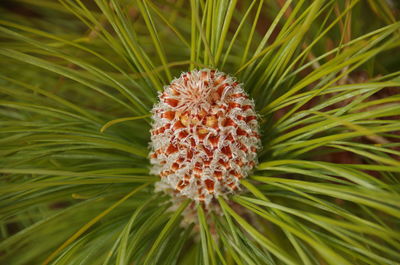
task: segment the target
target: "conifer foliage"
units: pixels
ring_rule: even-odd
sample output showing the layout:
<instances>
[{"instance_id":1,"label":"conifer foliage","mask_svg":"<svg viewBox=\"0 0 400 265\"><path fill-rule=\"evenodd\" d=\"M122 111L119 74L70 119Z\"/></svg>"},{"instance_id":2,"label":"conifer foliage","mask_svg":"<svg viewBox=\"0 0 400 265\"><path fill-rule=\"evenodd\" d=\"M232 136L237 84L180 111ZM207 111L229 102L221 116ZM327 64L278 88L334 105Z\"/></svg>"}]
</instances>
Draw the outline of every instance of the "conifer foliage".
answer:
<instances>
[{"instance_id":1,"label":"conifer foliage","mask_svg":"<svg viewBox=\"0 0 400 265\"><path fill-rule=\"evenodd\" d=\"M382 264L392 265L400 263L400 27L398 2L390 0L89 0L2 0L0 8L0 264L11 265L206 264L275 265L316 264L345 265Z\"/></svg>"}]
</instances>

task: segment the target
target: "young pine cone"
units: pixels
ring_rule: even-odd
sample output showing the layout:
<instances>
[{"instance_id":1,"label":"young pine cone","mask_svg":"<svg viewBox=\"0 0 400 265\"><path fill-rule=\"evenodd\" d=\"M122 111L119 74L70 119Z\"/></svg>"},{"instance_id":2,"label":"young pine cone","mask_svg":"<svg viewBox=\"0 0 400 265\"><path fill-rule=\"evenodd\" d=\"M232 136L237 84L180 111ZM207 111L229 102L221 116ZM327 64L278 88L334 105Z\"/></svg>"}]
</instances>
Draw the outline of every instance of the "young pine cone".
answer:
<instances>
[{"instance_id":1,"label":"young pine cone","mask_svg":"<svg viewBox=\"0 0 400 265\"><path fill-rule=\"evenodd\" d=\"M207 205L214 197L237 190L240 179L245 178L256 164L256 153L260 146L260 137L258 129L258 124L253 102L244 91L239 83L229 76L216 70L204 69L184 73L178 78L173 80L159 96L160 102L153 107L153 126L151 131L150 156L152 167L152 174L160 175L162 184L175 190L176 195L181 195L197 201L204 201Z\"/></svg>"}]
</instances>

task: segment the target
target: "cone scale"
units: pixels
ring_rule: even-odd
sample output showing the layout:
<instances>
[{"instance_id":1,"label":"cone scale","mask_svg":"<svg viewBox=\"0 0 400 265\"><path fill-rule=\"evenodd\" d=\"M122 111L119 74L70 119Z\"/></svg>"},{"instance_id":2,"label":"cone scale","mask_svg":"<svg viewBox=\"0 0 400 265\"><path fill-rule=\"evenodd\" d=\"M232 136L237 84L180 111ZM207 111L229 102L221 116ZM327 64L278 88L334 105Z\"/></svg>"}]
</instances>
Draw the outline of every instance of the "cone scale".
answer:
<instances>
[{"instance_id":1,"label":"cone scale","mask_svg":"<svg viewBox=\"0 0 400 265\"><path fill-rule=\"evenodd\" d=\"M175 195L191 198L196 201L208 204L214 197L238 191L240 180L246 177L256 164L256 155L260 145L257 117L254 108L254 104L237 81L233 78L219 71L208 69L203 69L184 73L178 78L173 80L169 86L164 87L164 91L159 94L159 101L152 110L153 118L150 147L150 161L152 165L151 173L161 177L159 186L167 190L173 190Z\"/></svg>"}]
</instances>

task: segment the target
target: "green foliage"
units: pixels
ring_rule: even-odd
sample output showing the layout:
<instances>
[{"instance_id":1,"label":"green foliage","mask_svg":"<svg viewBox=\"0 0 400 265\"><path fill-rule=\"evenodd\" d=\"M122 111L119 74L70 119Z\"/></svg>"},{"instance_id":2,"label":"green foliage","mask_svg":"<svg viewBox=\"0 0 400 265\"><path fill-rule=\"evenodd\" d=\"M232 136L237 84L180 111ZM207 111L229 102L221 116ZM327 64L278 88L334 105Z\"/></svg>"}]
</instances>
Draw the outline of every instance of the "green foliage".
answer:
<instances>
[{"instance_id":1,"label":"green foliage","mask_svg":"<svg viewBox=\"0 0 400 265\"><path fill-rule=\"evenodd\" d=\"M192 0L160 1L138 0L127 1L107 0L13 0L0 3L0 184L0 263L13 265L48 264L120 264L255 264L398 264L400 260L400 140L400 59L400 22L394 1L324 0ZM208 211L187 201L173 206L167 195L153 191L158 177L149 175L147 160L151 109L160 90L183 71L202 67L216 68L237 77L254 100L260 116L263 149L259 156L259 164L252 176L242 182L242 193L219 199L216 203L220 212ZM195 211L194 224L180 225L187 207Z\"/></svg>"}]
</instances>

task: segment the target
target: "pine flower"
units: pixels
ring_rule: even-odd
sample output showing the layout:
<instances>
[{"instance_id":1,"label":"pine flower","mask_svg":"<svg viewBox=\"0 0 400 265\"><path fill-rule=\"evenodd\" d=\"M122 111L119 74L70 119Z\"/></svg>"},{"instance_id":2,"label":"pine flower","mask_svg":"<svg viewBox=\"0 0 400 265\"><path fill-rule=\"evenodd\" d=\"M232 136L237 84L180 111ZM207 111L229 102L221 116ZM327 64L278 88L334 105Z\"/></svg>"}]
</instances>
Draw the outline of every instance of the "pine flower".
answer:
<instances>
[{"instance_id":1,"label":"pine flower","mask_svg":"<svg viewBox=\"0 0 400 265\"><path fill-rule=\"evenodd\" d=\"M260 144L260 138L258 130L258 124L253 102L235 79L219 71L207 69L203 69L181 74L179 78L172 81L159 96L160 102L153 107L153 127L151 131L150 156L152 166L152 173L161 176L161 186L169 187L175 190L177 194L198 201L204 201L207 205L213 197L228 193L237 190L240 179L245 178L256 164L256 154Z\"/></svg>"}]
</instances>

